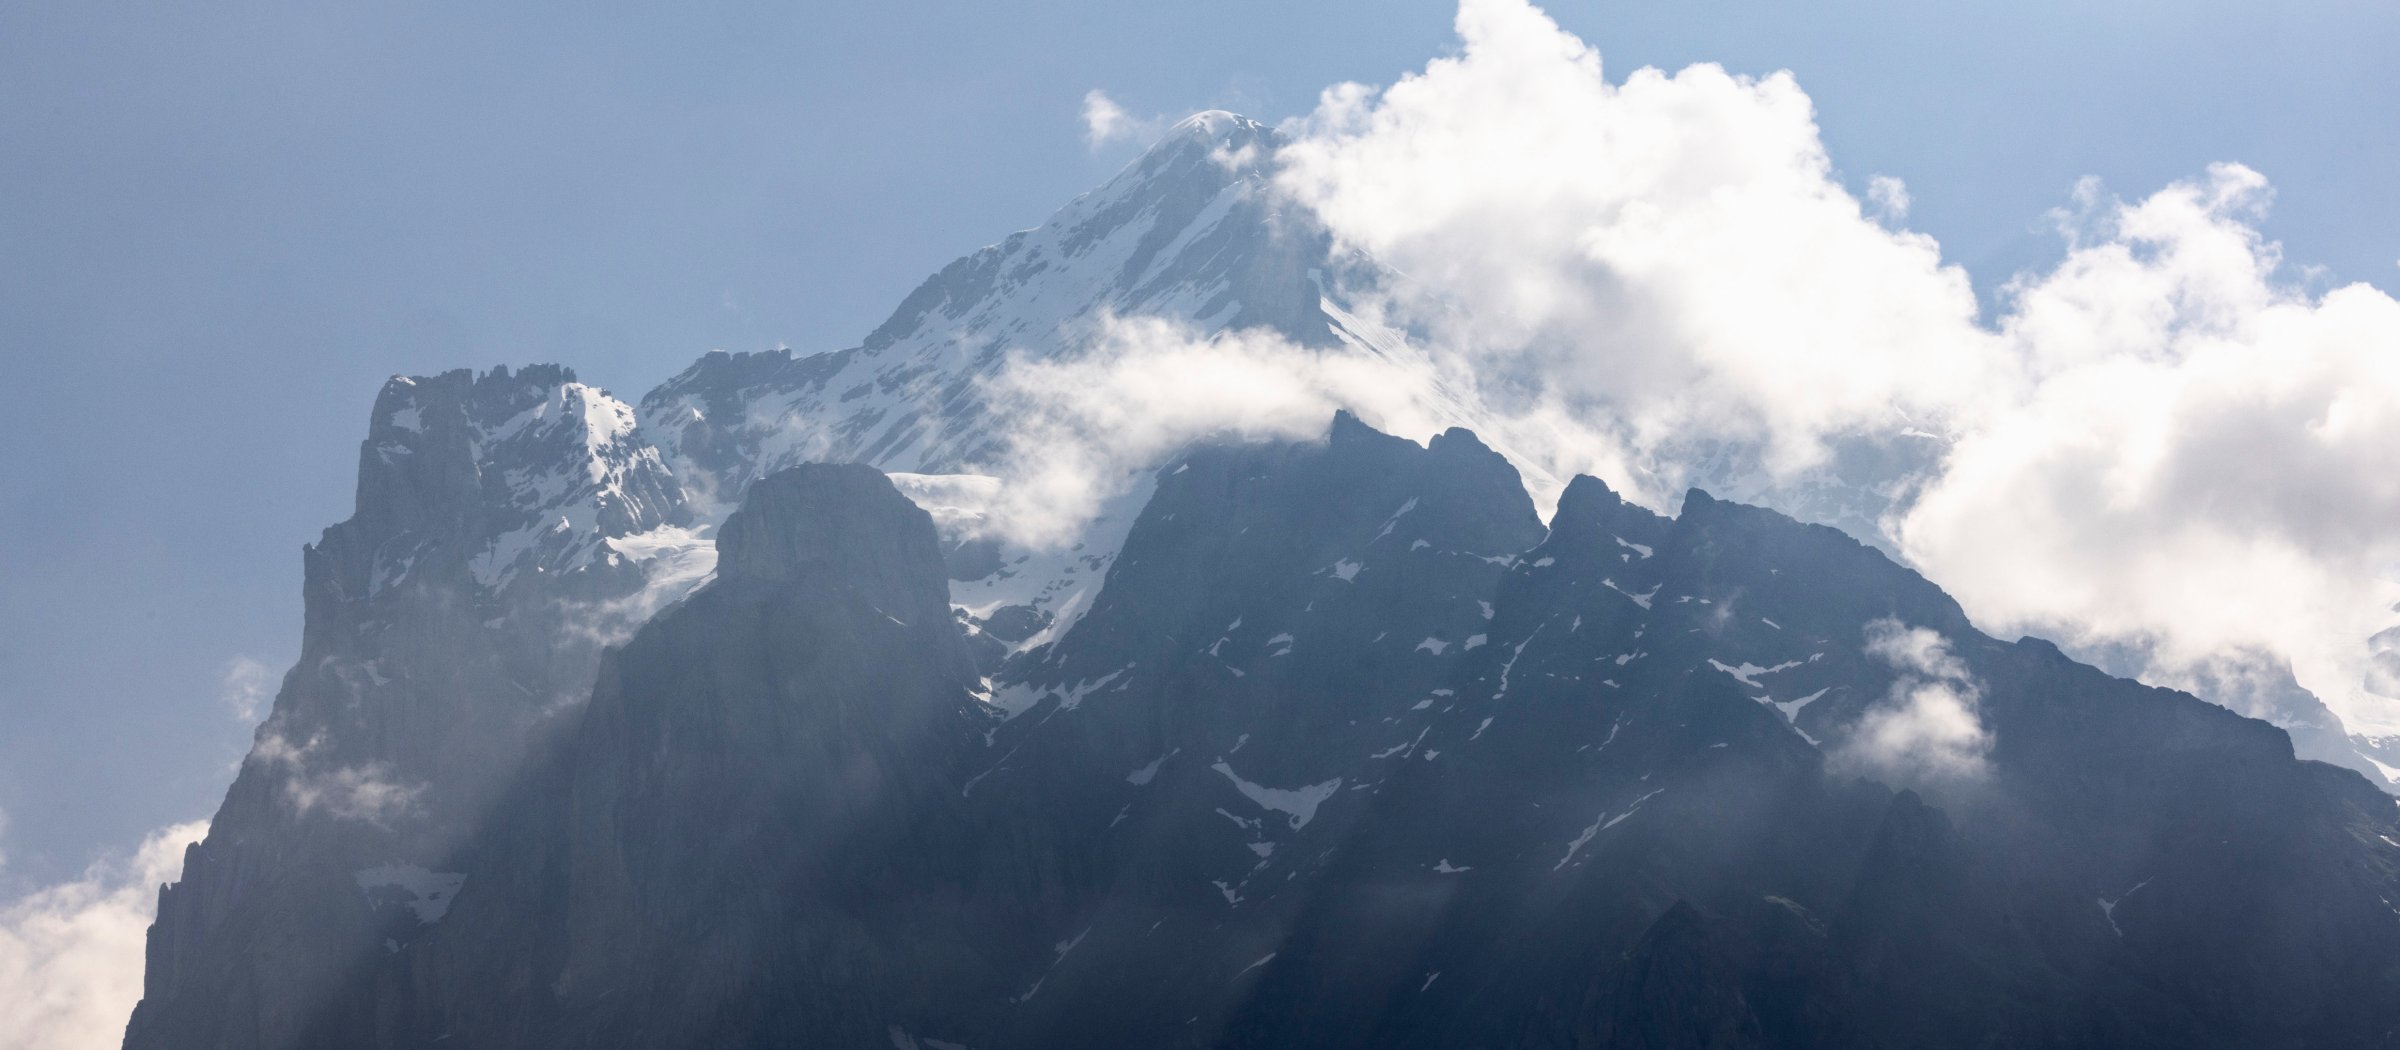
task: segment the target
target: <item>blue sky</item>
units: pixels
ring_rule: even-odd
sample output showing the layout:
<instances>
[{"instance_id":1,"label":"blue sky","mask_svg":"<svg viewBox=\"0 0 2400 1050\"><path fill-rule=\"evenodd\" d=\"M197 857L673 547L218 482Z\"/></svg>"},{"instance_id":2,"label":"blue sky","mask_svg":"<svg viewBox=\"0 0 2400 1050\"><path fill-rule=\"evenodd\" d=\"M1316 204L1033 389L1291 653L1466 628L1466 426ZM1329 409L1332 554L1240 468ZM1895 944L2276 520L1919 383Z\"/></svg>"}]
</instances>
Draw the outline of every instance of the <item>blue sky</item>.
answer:
<instances>
[{"instance_id":1,"label":"blue sky","mask_svg":"<svg viewBox=\"0 0 2400 1050\"><path fill-rule=\"evenodd\" d=\"M13 410L0 469L8 542L0 545L0 891L77 871L91 854L212 810L251 730L218 695L228 663L247 656L281 669L298 646L300 545L346 514L367 405L385 375L555 359L630 399L711 347L831 349L855 342L926 273L1045 214L1124 163L1135 146L1087 147L1079 110L1095 87L1144 117L1221 106L1271 120L1308 112L1322 86L1351 78L1382 84L1453 47L1450 3L687 5L230 4L156 7L35 2L0 7L0 383ZM1642 2L1553 4L1549 12L1604 53L1614 79L1637 66L1717 61L1740 73L1791 69L1812 97L1833 159L1853 188L1879 173L1908 182L1911 227L1934 235L1985 291L2060 254L2047 214L2087 174L2130 196L2235 160L2271 178L2278 195L2264 227L2294 267L2400 289L2400 159L2399 8L2380 4Z\"/></svg>"}]
</instances>

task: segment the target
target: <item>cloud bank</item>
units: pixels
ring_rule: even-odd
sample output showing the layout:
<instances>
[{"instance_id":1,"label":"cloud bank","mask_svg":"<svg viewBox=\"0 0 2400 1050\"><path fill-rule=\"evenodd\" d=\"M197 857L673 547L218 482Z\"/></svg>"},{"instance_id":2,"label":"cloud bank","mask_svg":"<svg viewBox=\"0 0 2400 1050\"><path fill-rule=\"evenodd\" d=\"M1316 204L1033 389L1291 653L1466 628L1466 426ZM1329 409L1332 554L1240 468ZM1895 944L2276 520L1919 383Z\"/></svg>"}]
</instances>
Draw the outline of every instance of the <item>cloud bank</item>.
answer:
<instances>
[{"instance_id":1,"label":"cloud bank","mask_svg":"<svg viewBox=\"0 0 2400 1050\"><path fill-rule=\"evenodd\" d=\"M1274 186L1320 218L1342 246L1366 251L1398 275L1353 295L1361 316L1411 334L1422 368L1379 359L1342 361L1249 333L1194 343L1155 363L1120 354L1072 365L1026 362L1013 381L1023 402L1044 404L1029 432L1108 452L1056 467L1028 496L1061 508L1090 503L1077 479L1189 435L1312 433L1342 403L1388 429L1419 437L1456 408L1541 479L1591 472L1662 510L1691 482L1869 532L1955 594L1984 628L2145 655L2147 675L2167 681L2229 656L2288 667L2357 730L2400 733L2400 704L2369 690L2368 638L2393 626L2400 554L2400 302L2365 284L2314 291L2257 231L2271 192L2259 173L2228 163L2129 202L2088 183L2061 194L2062 259L1998 289L1996 316L1984 317L1969 279L1928 236L1901 227L1911 201L1899 180L1876 175L1853 193L1826 152L1809 97L1788 73L1746 78L1709 64L1607 79L1598 53L1523 0L1463 0L1459 50L1388 86L1336 85L1309 114L1286 122ZM1839 488L1847 519L1810 502ZM1867 469L1839 461L1862 448Z\"/></svg>"},{"instance_id":2,"label":"cloud bank","mask_svg":"<svg viewBox=\"0 0 2400 1050\"><path fill-rule=\"evenodd\" d=\"M2226 164L2137 203L2086 201L2093 213L2064 263L2049 274L2019 281L2002 330L2015 352L2023 391L1962 432L1940 474L1894 521L1901 549L1986 622L2073 631L2079 637L2147 642L2170 670L2242 650L2272 654L2358 730L2388 734L2400 721L2389 699L2366 691L2368 637L2392 626L2400 551L2400 474L2390 469L2400 445L2400 303L2363 283L2315 295L2276 278L2278 254L2250 225L2266 205L2266 180L2245 168Z\"/></svg>"},{"instance_id":3,"label":"cloud bank","mask_svg":"<svg viewBox=\"0 0 2400 1050\"><path fill-rule=\"evenodd\" d=\"M106 857L92 864L80 879L39 889L0 907L0 1045L27 1050L109 1050L121 1044L127 1019L141 993L146 933L154 914L158 887L179 878L184 848L206 834L207 822L197 821L168 827L150 835L130 857Z\"/></svg>"},{"instance_id":4,"label":"cloud bank","mask_svg":"<svg viewBox=\"0 0 2400 1050\"><path fill-rule=\"evenodd\" d=\"M1896 424L1972 397L2004 364L1998 340L1976 328L1977 299L1963 270L1943 265L1932 239L1875 223L1833 175L1807 97L1788 74L1750 80L1704 64L1670 75L1645 68L1616 85L1604 77L1599 54L1516 0L1467 0L1457 17L1463 50L1381 91L1353 84L1328 89L1314 113L1291 123L1278 184L1321 216L1338 237L1408 276L1384 293L1388 312L1421 329L1454 369L1487 377L1483 392L1503 411L1550 403L1605 430L1641 459L1718 439L1757 443L1775 471L1788 474L1823 462L1829 435Z\"/></svg>"}]
</instances>

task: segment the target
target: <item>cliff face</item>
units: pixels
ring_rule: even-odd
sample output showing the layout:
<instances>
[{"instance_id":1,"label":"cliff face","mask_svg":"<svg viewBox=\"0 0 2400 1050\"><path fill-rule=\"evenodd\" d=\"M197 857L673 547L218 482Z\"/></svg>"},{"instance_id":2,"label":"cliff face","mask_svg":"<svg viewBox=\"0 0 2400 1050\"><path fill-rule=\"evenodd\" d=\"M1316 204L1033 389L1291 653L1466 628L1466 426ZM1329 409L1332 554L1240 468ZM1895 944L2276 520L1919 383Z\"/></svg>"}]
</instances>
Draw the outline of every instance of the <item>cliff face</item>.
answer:
<instances>
[{"instance_id":1,"label":"cliff face","mask_svg":"<svg viewBox=\"0 0 2400 1050\"><path fill-rule=\"evenodd\" d=\"M957 784L979 734L975 679L950 608L932 521L871 467L807 466L762 479L723 529L719 580L652 624L607 663L582 726L566 750L565 895L546 930L564 934L556 1002L573 1045L741 1044L762 1032L807 1031L854 1046L880 1040L893 994L924 1010L942 1002L941 985L924 982L958 946L945 932L966 920L960 900L974 870Z\"/></svg>"},{"instance_id":2,"label":"cliff face","mask_svg":"<svg viewBox=\"0 0 2400 1050\"><path fill-rule=\"evenodd\" d=\"M800 1046L2150 1046L2372 1045L2395 1022L2389 962L2400 957L2400 812L2355 774L2294 759L2282 732L2188 697L2099 674L2042 643L1983 637L1940 590L1835 531L1693 493L1678 518L1657 517L1580 478L1545 528L1506 463L1461 430L1421 448L1340 419L1326 441L1197 449L1164 471L1093 608L1060 641L1021 652L983 680L944 592L943 554L932 520L866 467L804 467L760 480L722 530L720 575L603 658L594 691L434 872L456 872L455 901L306 989L279 988L275 1008L303 1018L293 1040L191 1039L154 1027L157 1045Z\"/></svg>"},{"instance_id":3,"label":"cliff face","mask_svg":"<svg viewBox=\"0 0 2400 1050\"><path fill-rule=\"evenodd\" d=\"M129 1025L128 1046L297 1046L317 1013L375 1010L373 992L346 979L352 959L394 951L447 908L461 876L449 858L473 833L558 715L584 703L603 641L631 631L651 606L694 575L680 557L681 495L624 405L556 366L392 380L378 397L361 454L356 512L304 551L306 615L302 650L204 842L188 852L182 881L162 893L142 1002Z\"/></svg>"}]
</instances>

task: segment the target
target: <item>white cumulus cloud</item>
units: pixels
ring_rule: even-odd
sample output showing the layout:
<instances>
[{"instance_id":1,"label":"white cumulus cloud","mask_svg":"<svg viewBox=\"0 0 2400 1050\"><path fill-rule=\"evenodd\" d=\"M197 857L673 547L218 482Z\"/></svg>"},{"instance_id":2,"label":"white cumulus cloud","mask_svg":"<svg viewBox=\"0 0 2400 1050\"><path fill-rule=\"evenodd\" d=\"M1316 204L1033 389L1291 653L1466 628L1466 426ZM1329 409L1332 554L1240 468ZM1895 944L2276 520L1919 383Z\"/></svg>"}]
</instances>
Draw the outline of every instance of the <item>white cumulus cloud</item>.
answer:
<instances>
[{"instance_id":1,"label":"white cumulus cloud","mask_svg":"<svg viewBox=\"0 0 2400 1050\"><path fill-rule=\"evenodd\" d=\"M184 847L206 835L207 821L198 821L168 827L148 836L132 855L106 857L92 864L80 878L38 889L0 907L0 1045L25 1050L111 1050L121 1044L128 1015L141 993L146 932L154 916L158 887L179 878Z\"/></svg>"},{"instance_id":2,"label":"white cumulus cloud","mask_svg":"<svg viewBox=\"0 0 2400 1050\"><path fill-rule=\"evenodd\" d=\"M1811 100L1787 73L1752 79L1700 64L1671 75L1646 68L1612 84L1597 53L1521 0L1466 0L1457 18L1463 49L1384 89L1348 84L1327 90L1315 112L1291 124L1278 185L1318 212L1338 237L1408 275L1388 291L1392 313L1425 332L1444 359L1485 379L1484 392L1502 407L1548 403L1611 430L1625 446L1670 468L1677 449L1715 438L1758 442L1779 473L1821 463L1828 435L1937 411L1986 390L2004 363L1999 340L1976 326L1977 301L1964 271L1943 264L1931 238L1875 223L1836 178L1815 124ZM1674 494L1671 481L1650 488L1660 502Z\"/></svg>"},{"instance_id":3,"label":"white cumulus cloud","mask_svg":"<svg viewBox=\"0 0 2400 1050\"><path fill-rule=\"evenodd\" d=\"M1897 178L1871 178L1864 203L1841 185L1802 87L1787 74L1743 78L1711 65L1606 78L1599 54L1523 0L1463 0L1457 20L1461 49L1388 86L1337 85L1308 116L1289 122L1277 186L1314 210L1344 244L1365 250L1406 276L1370 292L1379 319L1412 332L1451 387L1473 391L1506 428L1546 418L1558 440L1513 445L1551 473L1589 469L1659 508L1732 454L1750 456L1775 483L1747 497L1823 491L1830 454L1854 439L1904 434L1917 443L1868 488L1888 543L1958 596L1982 626L2146 653L2163 680L2232 649L2284 664L2358 729L2400 731L2400 703L2369 691L2368 638L2393 626L2400 552L2400 302L2364 283L2318 291L2290 275L2256 226L2271 197L2263 176L2229 163L2130 202L2083 184L2060 212L2064 257L2001 288L1998 316L1982 317L1970 282L1929 237L1898 227L1911 201Z\"/></svg>"},{"instance_id":4,"label":"white cumulus cloud","mask_svg":"<svg viewBox=\"0 0 2400 1050\"><path fill-rule=\"evenodd\" d=\"M2019 281L2004 328L2028 377L2024 393L1964 432L1941 473L1896 522L1902 549L1989 625L2153 645L2162 664L2183 667L2235 649L2273 653L2356 728L2388 733L2400 724L2388 701L2365 692L2368 637L2392 626L2400 551L2400 473L2390 468L2400 443L2400 303L2364 284L2313 295L2277 278L2278 252L2250 224L2265 204L2266 183L2254 172L2228 164L2138 202L2098 204L2090 236L2053 272Z\"/></svg>"}]
</instances>

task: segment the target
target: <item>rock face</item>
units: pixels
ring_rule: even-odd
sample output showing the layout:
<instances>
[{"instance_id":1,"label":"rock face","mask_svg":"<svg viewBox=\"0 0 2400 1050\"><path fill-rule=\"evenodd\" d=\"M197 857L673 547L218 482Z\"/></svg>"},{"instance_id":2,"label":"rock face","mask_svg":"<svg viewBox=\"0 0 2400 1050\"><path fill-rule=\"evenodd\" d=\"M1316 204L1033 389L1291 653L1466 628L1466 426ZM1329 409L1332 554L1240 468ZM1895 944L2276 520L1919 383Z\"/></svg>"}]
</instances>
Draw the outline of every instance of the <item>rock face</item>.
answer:
<instances>
[{"instance_id":1,"label":"rock face","mask_svg":"<svg viewBox=\"0 0 2400 1050\"><path fill-rule=\"evenodd\" d=\"M2283 732L2183 695L2104 676L2040 643L1983 637L1937 588L1837 532L1693 492L1674 520L1626 504L1595 479L1577 479L1545 527L1506 461L1460 430L1419 447L1343 418L1322 442L1198 448L1165 470L1092 609L1060 641L1021 653L985 684L946 599L933 521L866 467L802 467L760 480L722 530L720 575L604 658L593 695L439 870L465 874L444 914L337 969L318 1000L277 1000L308 1020L295 1040L159 1027L156 1045L787 1046L2373 1046L2400 1018L2390 985L2400 952L2400 811L2356 774L2294 759Z\"/></svg>"},{"instance_id":2,"label":"rock face","mask_svg":"<svg viewBox=\"0 0 2400 1050\"><path fill-rule=\"evenodd\" d=\"M491 924L550 935L562 955L552 989L564 1045L743 1045L768 1032L814 1032L840 1046L880 1040L895 991L923 1011L939 1006L942 986L916 980L939 972L957 941L937 935L965 918L959 897L975 870L955 784L979 736L965 641L951 618L933 523L871 468L807 466L764 478L724 527L719 580L647 627L608 661L558 779L565 795L564 894L538 926L493 914ZM516 854L502 851L490 863L505 869Z\"/></svg>"},{"instance_id":3,"label":"rock face","mask_svg":"<svg viewBox=\"0 0 2400 1050\"><path fill-rule=\"evenodd\" d=\"M204 842L187 853L182 881L163 892L150 946L144 998L129 1027L128 1046L297 1046L315 1015L374 1010L375 990L346 981L340 961L405 943L448 906L460 873L446 862L514 778L557 712L582 705L603 642L638 625L660 584L672 587L683 511L680 489L635 429L632 409L555 366L394 379L379 395L361 457L356 513L304 551L306 615L302 650Z\"/></svg>"},{"instance_id":4,"label":"rock face","mask_svg":"<svg viewBox=\"0 0 2400 1050\"><path fill-rule=\"evenodd\" d=\"M1104 185L1074 200L1043 223L955 261L931 276L855 347L821 355L709 353L641 399L639 415L702 521L731 510L752 479L815 460L861 462L919 478L911 493L939 514L954 548L994 494L1008 446L1010 404L993 386L1013 360L1071 361L1107 342L1112 317L1176 324L1199 336L1240 329L1271 331L1301 354L1339 348L1382 359L1417 359L1397 334L1353 318L1347 296L1381 279L1373 264L1336 248L1313 216L1268 191L1277 133L1229 112L1194 115ZM957 550L955 600L977 614L1066 625L1088 605L1143 501L1139 491L1104 507L1068 551L995 548L988 543ZM1470 419L1455 403L1445 418Z\"/></svg>"}]
</instances>

